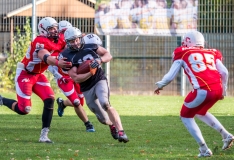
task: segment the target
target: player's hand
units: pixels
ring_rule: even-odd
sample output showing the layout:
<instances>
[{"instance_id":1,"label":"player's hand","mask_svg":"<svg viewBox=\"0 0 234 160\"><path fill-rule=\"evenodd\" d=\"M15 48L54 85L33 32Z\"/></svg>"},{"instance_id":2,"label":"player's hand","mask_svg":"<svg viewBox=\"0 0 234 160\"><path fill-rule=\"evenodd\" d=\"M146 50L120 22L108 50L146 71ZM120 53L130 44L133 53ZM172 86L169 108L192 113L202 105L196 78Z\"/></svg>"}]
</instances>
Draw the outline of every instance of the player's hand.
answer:
<instances>
[{"instance_id":1,"label":"player's hand","mask_svg":"<svg viewBox=\"0 0 234 160\"><path fill-rule=\"evenodd\" d=\"M95 74L97 70L97 68L91 68L90 66L90 72L92 75L96 75Z\"/></svg>"},{"instance_id":2,"label":"player's hand","mask_svg":"<svg viewBox=\"0 0 234 160\"><path fill-rule=\"evenodd\" d=\"M67 62L66 59L68 58L64 57L58 61L58 66L65 69L70 69L72 67L72 63L71 62Z\"/></svg>"},{"instance_id":3,"label":"player's hand","mask_svg":"<svg viewBox=\"0 0 234 160\"><path fill-rule=\"evenodd\" d=\"M69 82L69 79L64 77L62 77L59 79L60 83L64 83L65 84Z\"/></svg>"},{"instance_id":4,"label":"player's hand","mask_svg":"<svg viewBox=\"0 0 234 160\"><path fill-rule=\"evenodd\" d=\"M96 59L94 60L90 63L90 67L93 68L97 68L99 65L98 59L97 61Z\"/></svg>"},{"instance_id":5,"label":"player's hand","mask_svg":"<svg viewBox=\"0 0 234 160\"><path fill-rule=\"evenodd\" d=\"M156 88L154 92L154 94L160 95L158 94L160 94L160 90L163 90L163 88Z\"/></svg>"}]
</instances>

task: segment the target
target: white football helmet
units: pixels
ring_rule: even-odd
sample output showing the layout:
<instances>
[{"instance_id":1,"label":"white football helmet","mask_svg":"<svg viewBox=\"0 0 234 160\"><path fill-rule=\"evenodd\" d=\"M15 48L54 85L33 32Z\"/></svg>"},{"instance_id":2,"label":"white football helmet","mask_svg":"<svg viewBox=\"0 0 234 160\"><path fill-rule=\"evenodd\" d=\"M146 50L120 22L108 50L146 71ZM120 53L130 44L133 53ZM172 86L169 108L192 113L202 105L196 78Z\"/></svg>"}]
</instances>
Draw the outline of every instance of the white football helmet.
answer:
<instances>
[{"instance_id":1,"label":"white football helmet","mask_svg":"<svg viewBox=\"0 0 234 160\"><path fill-rule=\"evenodd\" d=\"M69 22L65 20L61 20L63 21L60 21L58 25L60 26L58 26L59 28L59 32L66 32L64 31L70 27L72 27L72 24Z\"/></svg>"},{"instance_id":2,"label":"white football helmet","mask_svg":"<svg viewBox=\"0 0 234 160\"><path fill-rule=\"evenodd\" d=\"M38 26L39 34L50 38L54 38L58 37L58 32L54 32L52 33L48 31L49 28L54 27L58 27L58 23L57 22L54 18L50 17L46 17L44 18L43 18L39 21Z\"/></svg>"},{"instance_id":3,"label":"white football helmet","mask_svg":"<svg viewBox=\"0 0 234 160\"><path fill-rule=\"evenodd\" d=\"M102 45L102 40L95 34L91 34L93 33L89 34L88 34L83 37L85 45L86 44L93 44Z\"/></svg>"},{"instance_id":4,"label":"white football helmet","mask_svg":"<svg viewBox=\"0 0 234 160\"><path fill-rule=\"evenodd\" d=\"M189 47L204 47L205 39L204 41L204 36L202 35L203 34L197 31L192 31L187 33L183 36L182 45L182 46Z\"/></svg>"},{"instance_id":5,"label":"white football helmet","mask_svg":"<svg viewBox=\"0 0 234 160\"><path fill-rule=\"evenodd\" d=\"M82 33L78 28L74 27L72 27L68 28L64 33L64 36L66 43L69 48L73 50L77 50L81 49L84 45L84 42L82 37ZM79 43L75 42L70 42L76 40L78 37L79 39Z\"/></svg>"}]
</instances>

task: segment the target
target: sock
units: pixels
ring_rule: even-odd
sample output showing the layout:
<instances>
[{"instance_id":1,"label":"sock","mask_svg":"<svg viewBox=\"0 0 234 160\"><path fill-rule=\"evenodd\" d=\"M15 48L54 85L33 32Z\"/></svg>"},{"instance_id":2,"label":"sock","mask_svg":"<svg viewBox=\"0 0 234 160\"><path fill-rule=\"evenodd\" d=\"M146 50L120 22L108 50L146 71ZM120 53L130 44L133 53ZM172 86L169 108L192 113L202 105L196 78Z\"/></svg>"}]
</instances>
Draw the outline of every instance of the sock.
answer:
<instances>
[{"instance_id":1,"label":"sock","mask_svg":"<svg viewBox=\"0 0 234 160\"><path fill-rule=\"evenodd\" d=\"M42 128L49 128L52 120L53 112L54 99L48 98L49 99L45 99L44 102L44 106L42 116Z\"/></svg>"},{"instance_id":2,"label":"sock","mask_svg":"<svg viewBox=\"0 0 234 160\"><path fill-rule=\"evenodd\" d=\"M195 118L187 118L181 117L181 119L183 123L189 132L196 141L200 147L201 151L205 152L208 148L203 137L201 132L199 128L194 119Z\"/></svg>"},{"instance_id":3,"label":"sock","mask_svg":"<svg viewBox=\"0 0 234 160\"><path fill-rule=\"evenodd\" d=\"M83 124L86 126L90 124L90 121L88 121Z\"/></svg>"},{"instance_id":4,"label":"sock","mask_svg":"<svg viewBox=\"0 0 234 160\"><path fill-rule=\"evenodd\" d=\"M12 110L12 104L18 101L15 100L2 97L3 105L7 106L8 108Z\"/></svg>"},{"instance_id":5,"label":"sock","mask_svg":"<svg viewBox=\"0 0 234 160\"><path fill-rule=\"evenodd\" d=\"M228 138L226 137L230 134L216 118L216 117L211 114L212 113L207 112L206 115L202 116L203 115L196 115L197 118L205 123L209 126L211 127L221 134L223 139Z\"/></svg>"}]
</instances>

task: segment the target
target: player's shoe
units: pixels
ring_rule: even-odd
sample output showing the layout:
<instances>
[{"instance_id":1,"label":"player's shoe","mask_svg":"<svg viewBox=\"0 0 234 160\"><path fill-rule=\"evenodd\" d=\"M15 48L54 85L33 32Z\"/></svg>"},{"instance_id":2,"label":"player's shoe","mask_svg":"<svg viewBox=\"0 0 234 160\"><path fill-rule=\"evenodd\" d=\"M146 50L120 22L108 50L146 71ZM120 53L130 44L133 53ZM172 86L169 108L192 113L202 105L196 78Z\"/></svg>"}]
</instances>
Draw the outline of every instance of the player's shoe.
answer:
<instances>
[{"instance_id":1,"label":"player's shoe","mask_svg":"<svg viewBox=\"0 0 234 160\"><path fill-rule=\"evenodd\" d=\"M109 125L110 131L112 136L116 141L119 137L118 131L114 125Z\"/></svg>"},{"instance_id":2,"label":"player's shoe","mask_svg":"<svg viewBox=\"0 0 234 160\"><path fill-rule=\"evenodd\" d=\"M198 158L205 157L211 157L213 154L211 150L209 149L208 149L204 152L202 152L199 148L200 153L198 154Z\"/></svg>"},{"instance_id":3,"label":"player's shoe","mask_svg":"<svg viewBox=\"0 0 234 160\"><path fill-rule=\"evenodd\" d=\"M4 105L3 104L3 100L1 99L3 99L1 95L0 96L0 106Z\"/></svg>"},{"instance_id":4,"label":"player's shoe","mask_svg":"<svg viewBox=\"0 0 234 160\"><path fill-rule=\"evenodd\" d=\"M46 143L53 143L48 137L49 128L46 127L41 130L41 134L39 140L39 142Z\"/></svg>"},{"instance_id":5,"label":"player's shoe","mask_svg":"<svg viewBox=\"0 0 234 160\"><path fill-rule=\"evenodd\" d=\"M119 131L118 135L119 133L119 139L118 137L119 142L122 142L127 143L129 140L127 136L124 131Z\"/></svg>"},{"instance_id":6,"label":"player's shoe","mask_svg":"<svg viewBox=\"0 0 234 160\"><path fill-rule=\"evenodd\" d=\"M234 140L234 136L232 135L228 135L227 138L222 140L223 141L223 145L222 149L225 150L226 150L232 147L233 145Z\"/></svg>"},{"instance_id":7,"label":"player's shoe","mask_svg":"<svg viewBox=\"0 0 234 160\"><path fill-rule=\"evenodd\" d=\"M94 125L93 127L92 123L88 122L90 123L85 124L86 128L86 131L89 132L95 132Z\"/></svg>"},{"instance_id":8,"label":"player's shoe","mask_svg":"<svg viewBox=\"0 0 234 160\"><path fill-rule=\"evenodd\" d=\"M57 97L57 101L56 99L58 106L57 112L60 118L61 116L62 118L64 111L65 107L63 103L63 99L59 97L58 99Z\"/></svg>"}]
</instances>

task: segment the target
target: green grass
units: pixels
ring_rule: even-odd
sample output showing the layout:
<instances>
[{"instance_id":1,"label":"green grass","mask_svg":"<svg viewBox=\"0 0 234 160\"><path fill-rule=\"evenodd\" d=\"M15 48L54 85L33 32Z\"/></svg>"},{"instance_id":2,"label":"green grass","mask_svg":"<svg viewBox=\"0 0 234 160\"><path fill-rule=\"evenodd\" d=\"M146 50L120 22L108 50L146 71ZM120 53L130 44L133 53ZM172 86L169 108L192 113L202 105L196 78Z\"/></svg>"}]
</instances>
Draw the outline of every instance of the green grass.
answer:
<instances>
[{"instance_id":1,"label":"green grass","mask_svg":"<svg viewBox=\"0 0 234 160\"><path fill-rule=\"evenodd\" d=\"M35 94L33 97L33 107L31 113L25 116L18 115L5 107L0 106L0 159L8 160L32 160L36 159L49 160L82 160L151 160L149 159L164 160L168 159L177 160L183 160L197 159L198 150L198 146L195 141L190 135L179 119L179 114L181 106L183 102L183 97L175 96L121 96L111 95L111 104L116 108L120 115L125 130L130 140L129 144L120 143L112 138L109 132L109 127L99 123L94 115L88 110L87 106L84 106L90 120L95 126L96 132L92 133L87 133L83 124L75 114L73 108L66 108L65 115L61 118L56 114L57 105L55 105L54 115L49 136L55 143L51 144L38 143L41 127L42 102ZM221 136L214 130L197 120L208 146L213 152L214 156L208 159L217 160L227 160L234 159L234 148L227 151L221 151L222 143ZM219 102L210 110L230 132L234 133L233 124L233 104L234 100L231 96ZM15 93L3 93L3 96L15 98ZM58 96L62 96L60 93Z\"/></svg>"}]
</instances>

